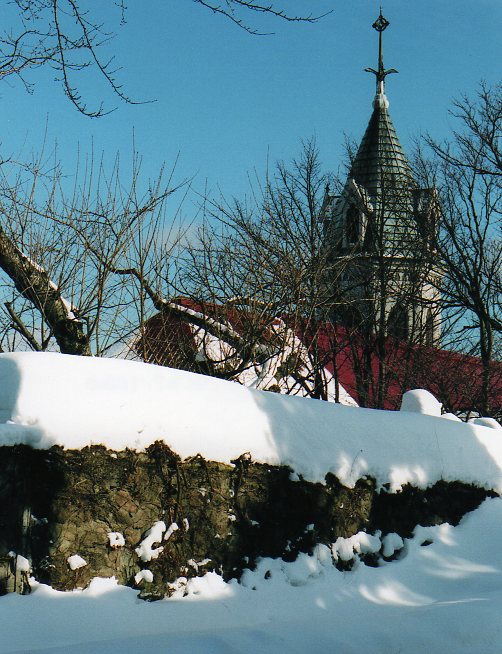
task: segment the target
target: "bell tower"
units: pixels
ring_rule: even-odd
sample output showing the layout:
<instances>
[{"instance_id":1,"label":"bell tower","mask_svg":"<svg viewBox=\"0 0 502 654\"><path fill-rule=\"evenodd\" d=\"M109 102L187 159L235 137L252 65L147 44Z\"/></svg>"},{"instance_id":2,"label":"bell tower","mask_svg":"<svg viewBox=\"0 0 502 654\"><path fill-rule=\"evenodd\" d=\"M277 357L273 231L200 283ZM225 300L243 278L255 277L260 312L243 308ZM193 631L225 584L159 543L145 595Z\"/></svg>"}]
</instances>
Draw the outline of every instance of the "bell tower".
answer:
<instances>
[{"instance_id":1,"label":"bell tower","mask_svg":"<svg viewBox=\"0 0 502 654\"><path fill-rule=\"evenodd\" d=\"M389 113L389 103L385 91L386 76L398 72L393 68L385 69L383 53L383 34L390 22L381 13L372 26L378 33L378 67L364 69L376 76L376 88L370 120L356 154L352 161L347 179L339 196L331 195L327 188L321 214L324 222L326 243L332 264L334 296L340 300L333 319L367 331L378 331L402 340L429 345L435 344L440 336L437 282L440 276L434 266L433 238L438 210L433 190L419 188L414 180L410 165L400 143Z\"/></svg>"}]
</instances>

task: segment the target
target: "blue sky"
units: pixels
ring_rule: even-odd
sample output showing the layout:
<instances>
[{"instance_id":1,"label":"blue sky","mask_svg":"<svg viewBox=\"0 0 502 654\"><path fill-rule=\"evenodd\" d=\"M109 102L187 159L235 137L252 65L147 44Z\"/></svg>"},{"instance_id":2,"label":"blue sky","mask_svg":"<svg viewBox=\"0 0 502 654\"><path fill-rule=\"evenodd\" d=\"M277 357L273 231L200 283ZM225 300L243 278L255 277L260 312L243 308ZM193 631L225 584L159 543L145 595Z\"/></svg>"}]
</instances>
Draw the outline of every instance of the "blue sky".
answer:
<instances>
[{"instance_id":1,"label":"blue sky","mask_svg":"<svg viewBox=\"0 0 502 654\"><path fill-rule=\"evenodd\" d=\"M122 69L117 75L129 95L138 100L155 100L152 104L126 105L113 98L97 78L82 81L84 91L118 109L102 119L89 119L79 115L63 96L49 71L32 76L36 84L33 95L27 94L19 83L3 80L0 90L2 156L22 156L41 148L44 138L50 147L55 141L67 173L71 176L77 156L92 149L111 161L118 150L124 169L128 168L134 143L143 158L143 176L154 179L165 161L168 170L179 153L176 180L192 176L196 191L221 189L223 194L241 196L246 192L248 175L265 171L266 161L291 160L299 153L301 140L316 135L325 171L336 171L343 155L344 133L359 140L370 117L375 78L362 70L377 63L377 34L370 26L378 14L378 2L366 0L282 0L292 11L334 12L315 25L289 24L274 20L254 24L276 32L272 37L251 36L190 0L129 0L126 25L119 28L120 16L112 2L101 1L95 15L119 30L109 49ZM392 117L405 150L413 137L428 129L436 137L448 136L451 122L447 114L451 99L464 92L472 95L482 78L493 84L500 75L502 11L501 0L386 0L383 12L392 24L385 33L385 64L401 72L388 78L387 89Z\"/></svg>"}]
</instances>

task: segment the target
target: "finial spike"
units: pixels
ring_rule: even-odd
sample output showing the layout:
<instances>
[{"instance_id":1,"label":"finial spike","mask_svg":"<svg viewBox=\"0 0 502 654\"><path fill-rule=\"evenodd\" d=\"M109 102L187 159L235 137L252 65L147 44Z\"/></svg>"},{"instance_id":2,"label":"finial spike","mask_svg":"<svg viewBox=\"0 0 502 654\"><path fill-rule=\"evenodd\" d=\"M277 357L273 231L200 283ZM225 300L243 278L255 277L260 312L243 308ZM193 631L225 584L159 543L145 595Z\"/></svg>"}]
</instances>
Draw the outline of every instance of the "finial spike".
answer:
<instances>
[{"instance_id":1,"label":"finial spike","mask_svg":"<svg viewBox=\"0 0 502 654\"><path fill-rule=\"evenodd\" d=\"M382 7L380 4L380 13L378 17L375 21L372 26L379 34L379 46L378 65L378 69L376 70L372 68L366 68L365 71L373 73L376 77L376 88L377 94L384 94L384 85L385 77L389 74L399 72L395 69L385 69L383 58L383 37L382 35L385 30L390 24L388 20L383 16Z\"/></svg>"}]
</instances>

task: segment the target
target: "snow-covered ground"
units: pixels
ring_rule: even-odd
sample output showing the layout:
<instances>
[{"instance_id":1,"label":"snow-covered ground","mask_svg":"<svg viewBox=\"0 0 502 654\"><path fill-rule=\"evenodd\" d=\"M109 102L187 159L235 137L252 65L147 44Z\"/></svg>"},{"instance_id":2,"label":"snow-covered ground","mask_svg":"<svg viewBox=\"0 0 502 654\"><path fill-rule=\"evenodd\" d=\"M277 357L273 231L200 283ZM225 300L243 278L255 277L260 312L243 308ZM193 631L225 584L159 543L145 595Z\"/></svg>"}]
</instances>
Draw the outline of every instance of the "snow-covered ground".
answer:
<instances>
[{"instance_id":1,"label":"snow-covered ground","mask_svg":"<svg viewBox=\"0 0 502 654\"><path fill-rule=\"evenodd\" d=\"M114 580L94 580L87 590L61 593L37 584L30 596L11 595L0 598L0 653L31 652L86 654L135 654L151 652L212 654L283 653L397 654L448 653L499 654L502 650L502 498L488 499L457 526L417 527L413 538L405 541L396 561L384 562L374 569L358 561L357 548L378 547L378 541L361 537L318 548L293 563L267 559L237 582L226 584L214 572L186 583L182 581L172 598L151 604L137 599L137 591L117 586ZM502 492L502 433L499 429L421 413L438 413L434 403L422 395L408 397L402 412L373 411L253 391L227 382L137 363L34 354L0 354L0 444L23 442L42 448L57 443L67 447L81 447L93 441L118 449L127 446L140 449L161 437L183 457L198 453L225 462L249 451L254 460L289 464L295 473L320 482L329 470L348 486L367 473L396 490L407 481L423 487L440 479L465 481ZM351 572L340 572L333 566L333 556L346 557L355 546L356 565ZM385 547L400 547L399 538L384 542Z\"/></svg>"},{"instance_id":2,"label":"snow-covered ground","mask_svg":"<svg viewBox=\"0 0 502 654\"><path fill-rule=\"evenodd\" d=\"M246 573L241 582L224 583L214 572L189 582L185 598L182 589L171 599L150 603L136 599L137 591L119 586L112 580L95 579L87 590L61 593L39 585L30 596L11 595L0 598L0 653L35 652L48 654L139 654L154 652L173 654L358 654L499 654L502 650L502 623L500 619L502 604L502 500L497 498L486 501L455 528L448 525L417 529L414 538L406 541L400 559L372 569L360 563L352 572L340 572L332 565L330 549L320 546L311 557L303 554L294 564L268 559L262 561L255 572Z\"/></svg>"}]
</instances>

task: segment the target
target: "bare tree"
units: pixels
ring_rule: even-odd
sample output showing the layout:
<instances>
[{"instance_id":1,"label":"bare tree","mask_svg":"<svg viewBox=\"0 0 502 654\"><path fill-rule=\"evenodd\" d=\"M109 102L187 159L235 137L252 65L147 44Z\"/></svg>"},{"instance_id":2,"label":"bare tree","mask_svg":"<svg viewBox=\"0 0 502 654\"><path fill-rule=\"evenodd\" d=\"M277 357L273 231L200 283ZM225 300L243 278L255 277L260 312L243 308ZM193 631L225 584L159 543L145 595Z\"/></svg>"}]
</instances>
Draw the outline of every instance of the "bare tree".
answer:
<instances>
[{"instance_id":1,"label":"bare tree","mask_svg":"<svg viewBox=\"0 0 502 654\"><path fill-rule=\"evenodd\" d=\"M2 282L4 314L0 348L16 348L21 340L25 347L41 351L56 346L63 352L78 354L102 353L115 338L122 338L127 320L132 331L145 320L145 298L158 308L167 305L159 286L170 277L168 251L172 248L162 216L165 202L173 190L157 183L140 194L136 167L128 190L124 190L117 167L107 179L102 168L87 171L82 187L69 196L63 188L59 169L43 175L40 165L20 166L3 162L1 170L0 191L0 266L6 276ZM97 74L121 100L133 102L117 80L113 59L107 59L105 45L113 36L113 28L99 20L99 9L86 7L80 0L13 0L9 9L11 24L0 34L0 78L18 76L29 90L32 83L31 70L46 66L53 69L67 97L80 112L93 118L107 113L101 101L91 106L79 90L80 73L86 69ZM315 22L319 18L311 14L293 15L275 2L263 5L253 0L227 0L223 3L195 0L198 4L232 21L241 28L253 34L260 33L247 22L246 16L260 15L296 22ZM126 8L123 0L115 0L120 23L125 22Z\"/></svg>"},{"instance_id":2,"label":"bare tree","mask_svg":"<svg viewBox=\"0 0 502 654\"><path fill-rule=\"evenodd\" d=\"M95 74L108 86L117 97L128 103L134 102L119 80L117 65L106 46L115 34L115 27L104 22L100 5L106 7L115 6L118 27L126 22L127 10L124 0L106 0L90 8L81 0L13 0L8 13L11 23L0 35L0 79L15 76L21 79L29 90L34 81L29 71L43 66L52 68L65 94L78 111L90 117L98 117L108 112L103 103L93 97L90 104L88 98L80 92L79 75L86 69ZM227 0L215 2L211 0L195 0L196 3L230 20L250 34L262 33L248 22L246 17L259 14L295 22L316 22L320 17L312 14L296 15L291 13L277 2L260 3L253 0Z\"/></svg>"},{"instance_id":3,"label":"bare tree","mask_svg":"<svg viewBox=\"0 0 502 654\"><path fill-rule=\"evenodd\" d=\"M501 85L491 88L482 84L474 100L464 97L455 103L452 113L460 125L448 142L439 143L429 137L426 141L432 157L428 159L419 151L418 168L424 182L436 190L440 209L440 223L435 245L442 270L440 287L446 312L457 312L461 319L458 325L464 349L479 356L483 365L482 381L483 397L479 410L486 414L490 412L490 387L493 381L493 360L500 343L502 328L502 296L501 292L502 258L501 223L502 177L502 162L500 151L502 129L502 89Z\"/></svg>"},{"instance_id":4,"label":"bare tree","mask_svg":"<svg viewBox=\"0 0 502 654\"><path fill-rule=\"evenodd\" d=\"M98 101L93 109L78 90L78 74L85 69L95 70L117 96L127 102L132 102L117 80L115 66L112 59L106 58L104 46L114 34L111 27L104 26L99 17L99 11L86 9L79 0L14 0L10 9L11 25L4 28L0 40L0 79L16 75L29 89L33 83L29 71L44 66L52 68L56 73L56 79L61 85L66 96L80 112L91 117L101 116L106 112L102 103ZM112 3L117 6L119 20L124 20L125 5L122 0Z\"/></svg>"},{"instance_id":5,"label":"bare tree","mask_svg":"<svg viewBox=\"0 0 502 654\"><path fill-rule=\"evenodd\" d=\"M257 183L246 201L204 201L208 220L201 232L199 240L188 248L179 280L179 294L189 298L200 311L200 328L205 330L204 315L218 318L220 330L210 329L210 336L231 347L204 357L205 365L212 363L212 374L242 380L244 371L259 367L263 387L273 390L281 389L323 399L340 399L336 370L325 368L334 361L334 352L342 346L336 331L326 329L326 323L338 299L336 286L325 283L328 276L340 274L340 263L334 265L324 245L324 227L320 217L327 178L321 174L317 149L313 140L305 143L300 157L289 166L281 162L263 184Z\"/></svg>"},{"instance_id":6,"label":"bare tree","mask_svg":"<svg viewBox=\"0 0 502 654\"><path fill-rule=\"evenodd\" d=\"M213 12L221 15L230 20L250 34L259 35L265 35L259 29L254 27L248 22L247 17L252 14L260 14L282 19L288 22L303 22L312 23L316 22L328 14L317 15L310 12L303 14L293 14L285 8L285 3L271 2L262 3L255 0L195 0L195 2L209 9Z\"/></svg>"},{"instance_id":7,"label":"bare tree","mask_svg":"<svg viewBox=\"0 0 502 654\"><path fill-rule=\"evenodd\" d=\"M172 224L166 224L165 204L175 189L161 179L141 191L139 164L137 160L130 181L124 186L118 161L108 178L100 165L90 162L82 180L69 192L64 188L59 171L52 169L47 176L37 167L2 166L0 182L0 213L2 225L0 232L0 266L5 274L0 287L4 312L1 339L3 349L31 348L36 350L59 349L62 353L81 354L103 354L113 345L128 339L144 318L146 280L155 267L154 285L169 277L170 256L176 245Z\"/></svg>"},{"instance_id":8,"label":"bare tree","mask_svg":"<svg viewBox=\"0 0 502 654\"><path fill-rule=\"evenodd\" d=\"M395 180L382 180L382 198L378 207L366 206L368 227L364 242L353 242L341 249L326 217L327 177L323 175L315 142L305 143L300 157L289 166L281 162L261 186L258 182L247 201L204 201L208 220L201 231L199 241L190 245L185 254L176 289L186 299L162 308L161 314L148 325L139 347L145 359L245 382L261 377L265 389L301 393L314 398L340 400L339 366L353 369L357 385L351 391L364 406L382 407L387 403L389 386L410 377L415 360L410 354L415 343L422 341L424 325L417 316L403 327L398 316L412 315L412 308L428 279L432 264L429 238L424 240L413 205L412 189L397 189ZM405 215L396 234L392 228L396 213ZM191 324L191 334L180 332L179 321ZM405 371L398 381L395 377L396 365ZM401 312L389 312L390 299ZM245 374L253 368L255 376Z\"/></svg>"},{"instance_id":9,"label":"bare tree","mask_svg":"<svg viewBox=\"0 0 502 654\"><path fill-rule=\"evenodd\" d=\"M435 147L439 160L432 165L419 158L418 180L382 176L378 203L361 196L359 210L365 230L350 235L343 246L336 241L348 235L333 233L325 220L322 197L326 179L321 173L315 144L307 143L300 159L290 167L281 164L247 202L209 203L210 224L204 230L185 267L179 292L190 297L198 308L197 322L202 333L227 344L216 357L206 350L203 363L211 373L237 379L245 369L288 352L281 364L312 397L327 399L329 383L338 376L337 363L344 354L355 372L357 400L365 406L388 407L390 389L404 390L417 383L434 386L448 408L454 408L460 395L465 396L467 376L472 387L470 410L489 414L492 410L495 369L492 360L499 346L501 270L500 235L500 179L497 166L499 129L496 117L501 98L484 90L477 111L471 102L460 117L471 133L454 135L454 144ZM269 334L277 317L283 318L296 335L301 334L302 356L285 347L285 335L272 339ZM458 347L459 328L462 335L477 332L477 338L464 339L464 353L480 355L483 369L482 381L474 380L480 368L474 360L437 352L438 345ZM329 377L325 372L328 364L335 365ZM333 327L332 322L345 325L342 331ZM436 367L451 368L446 376ZM435 380L428 379L428 371L434 370ZM180 309L170 307L171 317ZM441 320L442 341L437 331Z\"/></svg>"}]
</instances>

